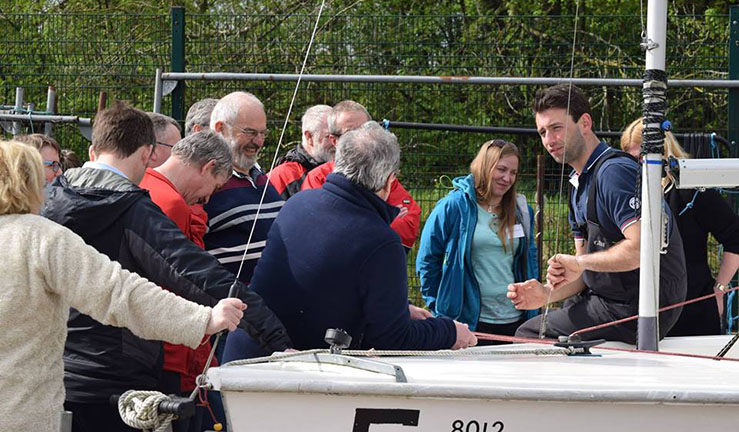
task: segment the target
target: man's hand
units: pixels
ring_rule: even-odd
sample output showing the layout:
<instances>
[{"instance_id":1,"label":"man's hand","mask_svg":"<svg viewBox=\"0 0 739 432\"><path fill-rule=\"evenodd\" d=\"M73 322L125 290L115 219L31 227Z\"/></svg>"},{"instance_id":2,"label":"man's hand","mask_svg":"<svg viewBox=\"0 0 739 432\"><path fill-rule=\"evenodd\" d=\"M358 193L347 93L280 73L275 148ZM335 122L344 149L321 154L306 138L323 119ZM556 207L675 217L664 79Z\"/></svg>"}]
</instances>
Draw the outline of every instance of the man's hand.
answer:
<instances>
[{"instance_id":1,"label":"man's hand","mask_svg":"<svg viewBox=\"0 0 739 432\"><path fill-rule=\"evenodd\" d=\"M454 321L457 336L455 344L450 349L455 350L469 347L477 345L477 339L475 335L470 331L467 324L459 323L461 322Z\"/></svg>"},{"instance_id":2,"label":"man's hand","mask_svg":"<svg viewBox=\"0 0 739 432\"><path fill-rule=\"evenodd\" d=\"M415 320L424 320L433 316L431 312L425 309L416 306L411 304L409 304L410 319Z\"/></svg>"},{"instance_id":3,"label":"man's hand","mask_svg":"<svg viewBox=\"0 0 739 432\"><path fill-rule=\"evenodd\" d=\"M406 216L408 212L408 207L405 206L401 204L396 206L400 211L398 215L397 214L396 219L401 218Z\"/></svg>"},{"instance_id":4,"label":"man's hand","mask_svg":"<svg viewBox=\"0 0 739 432\"><path fill-rule=\"evenodd\" d=\"M525 310L537 309L545 305L548 297L548 289L541 284L537 279L531 279L524 282L509 284L507 296L512 301L516 309Z\"/></svg>"},{"instance_id":5,"label":"man's hand","mask_svg":"<svg viewBox=\"0 0 739 432\"><path fill-rule=\"evenodd\" d=\"M205 333L209 335L214 334L222 330L227 329L231 331L235 330L244 314L243 312L248 306L237 298L226 298L219 301L217 305L212 308L210 318L206 327Z\"/></svg>"},{"instance_id":6,"label":"man's hand","mask_svg":"<svg viewBox=\"0 0 739 432\"><path fill-rule=\"evenodd\" d=\"M548 283L553 290L556 290L578 279L584 270L581 266L577 256L565 254L557 254L549 259L546 279Z\"/></svg>"}]
</instances>

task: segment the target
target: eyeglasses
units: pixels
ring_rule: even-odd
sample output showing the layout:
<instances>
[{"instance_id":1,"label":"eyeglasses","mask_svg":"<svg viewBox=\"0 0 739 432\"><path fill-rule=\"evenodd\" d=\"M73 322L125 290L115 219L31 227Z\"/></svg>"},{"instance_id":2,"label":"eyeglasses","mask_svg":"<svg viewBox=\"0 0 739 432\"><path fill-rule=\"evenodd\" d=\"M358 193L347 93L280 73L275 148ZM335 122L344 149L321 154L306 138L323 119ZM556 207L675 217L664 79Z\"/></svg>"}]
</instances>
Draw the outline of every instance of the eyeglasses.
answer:
<instances>
[{"instance_id":1,"label":"eyeglasses","mask_svg":"<svg viewBox=\"0 0 739 432\"><path fill-rule=\"evenodd\" d=\"M236 129L242 133L246 138L250 140L255 138L261 134L265 140L268 136L270 131L267 129L262 130L258 130L250 128L241 128L229 123L230 126Z\"/></svg>"},{"instance_id":2,"label":"eyeglasses","mask_svg":"<svg viewBox=\"0 0 739 432\"><path fill-rule=\"evenodd\" d=\"M156 141L156 145L159 145L167 147L172 148L175 146L173 145L167 144L162 142Z\"/></svg>"},{"instance_id":3,"label":"eyeglasses","mask_svg":"<svg viewBox=\"0 0 739 432\"><path fill-rule=\"evenodd\" d=\"M43 165L50 167L50 168L54 173L58 172L62 170L62 166L60 162L56 161L43 161Z\"/></svg>"}]
</instances>

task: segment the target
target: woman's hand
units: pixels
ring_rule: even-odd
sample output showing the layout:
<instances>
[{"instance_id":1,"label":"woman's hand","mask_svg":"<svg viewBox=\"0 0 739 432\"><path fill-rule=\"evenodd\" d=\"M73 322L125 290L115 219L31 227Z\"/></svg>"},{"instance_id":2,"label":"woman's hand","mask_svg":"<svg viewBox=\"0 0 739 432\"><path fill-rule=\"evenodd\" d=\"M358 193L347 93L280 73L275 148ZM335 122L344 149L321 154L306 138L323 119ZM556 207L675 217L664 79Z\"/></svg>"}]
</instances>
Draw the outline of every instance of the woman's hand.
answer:
<instances>
[{"instance_id":1,"label":"woman's hand","mask_svg":"<svg viewBox=\"0 0 739 432\"><path fill-rule=\"evenodd\" d=\"M217 305L211 309L211 315L206 328L206 334L214 334L222 330L227 329L231 331L235 330L244 314L243 312L248 306L237 298L226 298L219 301Z\"/></svg>"}]
</instances>

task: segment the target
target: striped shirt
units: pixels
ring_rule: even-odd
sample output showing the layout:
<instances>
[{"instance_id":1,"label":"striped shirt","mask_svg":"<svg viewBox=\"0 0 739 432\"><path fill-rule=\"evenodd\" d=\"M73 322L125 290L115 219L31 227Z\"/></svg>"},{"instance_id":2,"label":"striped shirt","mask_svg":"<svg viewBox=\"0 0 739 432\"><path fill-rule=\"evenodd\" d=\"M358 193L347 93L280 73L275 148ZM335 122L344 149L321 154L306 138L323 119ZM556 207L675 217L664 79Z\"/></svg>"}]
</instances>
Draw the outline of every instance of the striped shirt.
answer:
<instances>
[{"instance_id":1,"label":"striped shirt","mask_svg":"<svg viewBox=\"0 0 739 432\"><path fill-rule=\"evenodd\" d=\"M239 274L239 279L246 284L250 281L255 266L265 246L268 232L274 220L284 203L281 197L273 187L267 183L267 176L254 166L248 176L235 171L227 183L212 196L204 208L208 215L208 231L204 237L206 250L217 258L222 265L234 274ZM264 199L260 207L260 201L264 192ZM243 269L238 273L243 259Z\"/></svg>"}]
</instances>

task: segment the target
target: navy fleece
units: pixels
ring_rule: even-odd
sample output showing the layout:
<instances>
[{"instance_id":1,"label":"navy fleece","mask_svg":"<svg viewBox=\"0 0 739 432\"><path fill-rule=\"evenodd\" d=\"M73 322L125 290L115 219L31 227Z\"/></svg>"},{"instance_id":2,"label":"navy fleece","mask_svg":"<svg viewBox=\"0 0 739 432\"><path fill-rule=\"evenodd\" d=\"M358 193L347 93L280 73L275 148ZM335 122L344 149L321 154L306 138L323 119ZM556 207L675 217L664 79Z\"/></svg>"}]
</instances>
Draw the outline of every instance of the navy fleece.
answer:
<instances>
[{"instance_id":1,"label":"navy fleece","mask_svg":"<svg viewBox=\"0 0 739 432\"><path fill-rule=\"evenodd\" d=\"M256 267L251 287L260 294L284 324L296 349L325 348L324 335L327 328L343 328L353 337L352 347L384 349L442 349L451 347L457 338L454 323L448 319L411 320L408 311L406 258L399 236L388 226L398 211L367 189L354 184L340 174L330 174L323 188L301 192L287 201L270 230L266 247Z\"/></svg>"}]
</instances>

